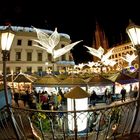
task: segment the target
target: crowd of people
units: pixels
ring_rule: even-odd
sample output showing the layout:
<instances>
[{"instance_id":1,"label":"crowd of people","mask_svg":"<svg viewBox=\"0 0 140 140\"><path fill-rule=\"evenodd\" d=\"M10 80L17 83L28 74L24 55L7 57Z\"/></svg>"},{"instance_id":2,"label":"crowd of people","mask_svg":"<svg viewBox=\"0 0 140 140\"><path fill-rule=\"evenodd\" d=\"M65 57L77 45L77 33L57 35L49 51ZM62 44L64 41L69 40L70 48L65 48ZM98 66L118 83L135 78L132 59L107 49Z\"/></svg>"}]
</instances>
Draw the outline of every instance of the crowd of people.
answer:
<instances>
[{"instance_id":1,"label":"crowd of people","mask_svg":"<svg viewBox=\"0 0 140 140\"><path fill-rule=\"evenodd\" d=\"M98 103L99 99L100 100L103 100L101 101L107 104L111 104L115 99L114 96L115 94L111 92L112 91L108 88L106 88L104 92L104 94L103 94L101 99L99 97L96 93L95 90L93 90L89 99L89 103L93 106L97 105L95 104ZM136 84L133 88L133 90L131 86L130 89L130 90L128 94L127 93L125 86L122 86L122 89L120 90L120 94L117 94L120 96L117 98L123 102L127 101L126 100L126 97L130 96L128 97L131 98L136 99L138 95L138 88Z\"/></svg>"},{"instance_id":2,"label":"crowd of people","mask_svg":"<svg viewBox=\"0 0 140 140\"><path fill-rule=\"evenodd\" d=\"M22 101L23 107L28 107L32 109L37 109L39 104L40 107L39 108L43 110L57 110L63 103L63 105L65 104L66 105L67 100L64 96L65 93L63 93L60 87L59 90L57 92L49 94L48 93L47 91L38 91L38 93L35 89L31 91L30 93L28 89L23 93L21 94L17 92L16 91L13 95L15 96L13 98L16 106L19 107L20 107L20 105L19 101ZM103 100L101 101L107 104L111 104L114 101L113 96L113 92L112 94L109 88L106 88L104 92L104 94L100 100L99 96L96 94L95 90L93 90L89 98L89 104L93 106L95 106L98 101L101 100ZM127 94L126 90L124 86L122 86L122 88L120 92L121 97L120 99L123 103L126 99L126 94ZM133 89L133 91L130 87L130 91L132 95L129 97L132 97L136 99L138 94L138 88L136 85Z\"/></svg>"},{"instance_id":3,"label":"crowd of people","mask_svg":"<svg viewBox=\"0 0 140 140\"><path fill-rule=\"evenodd\" d=\"M60 88L58 91L58 93L53 93L52 91L51 95L46 91L42 91L42 92L40 91L36 92L36 90L34 90L30 93L28 89L26 91L21 94L22 93L15 92L13 96L13 101L14 99L15 105L16 107L20 107L22 101L22 106L25 107L27 107L31 109L39 109L37 108L44 110L55 110L59 108L57 107L59 107L66 102L66 99L64 97L64 92L63 94Z\"/></svg>"}]
</instances>

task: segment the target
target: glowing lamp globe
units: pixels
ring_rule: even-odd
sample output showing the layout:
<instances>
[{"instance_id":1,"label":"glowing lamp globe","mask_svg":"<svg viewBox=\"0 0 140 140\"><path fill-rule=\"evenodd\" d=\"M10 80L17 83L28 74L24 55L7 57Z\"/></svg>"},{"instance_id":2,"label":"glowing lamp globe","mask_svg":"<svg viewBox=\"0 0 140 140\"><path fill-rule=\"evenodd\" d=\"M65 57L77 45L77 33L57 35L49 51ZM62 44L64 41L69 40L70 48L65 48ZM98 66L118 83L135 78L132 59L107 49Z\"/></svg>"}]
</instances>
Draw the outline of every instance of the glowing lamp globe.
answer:
<instances>
[{"instance_id":1,"label":"glowing lamp globe","mask_svg":"<svg viewBox=\"0 0 140 140\"><path fill-rule=\"evenodd\" d=\"M65 97L68 98L67 101L67 107L68 111L73 111L75 112L69 115L68 116L68 124L69 130L73 131L77 130L77 132L79 132L85 130L87 127L87 113L85 112L80 112L83 110L87 110L88 108L88 97L91 95L89 94L81 88L78 86L77 86L74 88L69 92L65 94ZM76 111L81 111L77 113Z\"/></svg>"},{"instance_id":2,"label":"glowing lamp globe","mask_svg":"<svg viewBox=\"0 0 140 140\"><path fill-rule=\"evenodd\" d=\"M3 51L9 51L11 47L15 34L14 35L12 31L9 26L6 30L5 29L3 33L2 31L1 38L1 47Z\"/></svg>"},{"instance_id":3,"label":"glowing lamp globe","mask_svg":"<svg viewBox=\"0 0 140 140\"><path fill-rule=\"evenodd\" d=\"M126 27L126 31L133 45L133 48L134 46L137 50L139 48L137 48L140 44L140 26L135 25L130 19L129 23L130 22L127 28Z\"/></svg>"}]
</instances>

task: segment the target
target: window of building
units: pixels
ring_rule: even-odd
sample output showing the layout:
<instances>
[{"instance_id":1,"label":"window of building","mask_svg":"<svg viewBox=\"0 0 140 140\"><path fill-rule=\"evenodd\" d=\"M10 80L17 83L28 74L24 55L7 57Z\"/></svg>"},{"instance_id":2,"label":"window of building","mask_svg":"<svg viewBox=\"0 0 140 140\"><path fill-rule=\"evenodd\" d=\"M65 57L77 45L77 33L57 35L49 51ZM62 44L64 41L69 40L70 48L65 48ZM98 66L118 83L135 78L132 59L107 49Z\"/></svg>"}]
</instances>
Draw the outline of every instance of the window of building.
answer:
<instances>
[{"instance_id":1,"label":"window of building","mask_svg":"<svg viewBox=\"0 0 140 140\"><path fill-rule=\"evenodd\" d=\"M42 67L38 67L38 72L42 72L43 68L42 70Z\"/></svg>"},{"instance_id":2,"label":"window of building","mask_svg":"<svg viewBox=\"0 0 140 140\"><path fill-rule=\"evenodd\" d=\"M66 54L62 55L62 61L65 61L66 59L66 55L64 55Z\"/></svg>"},{"instance_id":3,"label":"window of building","mask_svg":"<svg viewBox=\"0 0 140 140\"><path fill-rule=\"evenodd\" d=\"M134 54L133 53L133 51L130 51L130 55Z\"/></svg>"},{"instance_id":4,"label":"window of building","mask_svg":"<svg viewBox=\"0 0 140 140\"><path fill-rule=\"evenodd\" d=\"M20 46L22 45L22 40L20 39L17 40L17 45Z\"/></svg>"},{"instance_id":5,"label":"window of building","mask_svg":"<svg viewBox=\"0 0 140 140\"><path fill-rule=\"evenodd\" d=\"M50 61L51 63L52 59L52 55L50 54L48 54L48 61Z\"/></svg>"},{"instance_id":6,"label":"window of building","mask_svg":"<svg viewBox=\"0 0 140 140\"><path fill-rule=\"evenodd\" d=\"M27 67L27 73L32 73L32 67Z\"/></svg>"},{"instance_id":7,"label":"window of building","mask_svg":"<svg viewBox=\"0 0 140 140\"><path fill-rule=\"evenodd\" d=\"M126 53L122 53L122 56L126 55L124 54Z\"/></svg>"},{"instance_id":8,"label":"window of building","mask_svg":"<svg viewBox=\"0 0 140 140\"><path fill-rule=\"evenodd\" d=\"M21 69L21 67L16 67L15 69L16 73L19 73Z\"/></svg>"},{"instance_id":9,"label":"window of building","mask_svg":"<svg viewBox=\"0 0 140 140\"><path fill-rule=\"evenodd\" d=\"M16 61L21 61L21 52L16 52Z\"/></svg>"},{"instance_id":10,"label":"window of building","mask_svg":"<svg viewBox=\"0 0 140 140\"><path fill-rule=\"evenodd\" d=\"M42 61L42 53L39 52L38 55L38 61Z\"/></svg>"},{"instance_id":11,"label":"window of building","mask_svg":"<svg viewBox=\"0 0 140 140\"><path fill-rule=\"evenodd\" d=\"M28 40L28 46L32 46L32 40Z\"/></svg>"},{"instance_id":12,"label":"window of building","mask_svg":"<svg viewBox=\"0 0 140 140\"><path fill-rule=\"evenodd\" d=\"M27 52L27 61L32 61L32 52Z\"/></svg>"}]
</instances>

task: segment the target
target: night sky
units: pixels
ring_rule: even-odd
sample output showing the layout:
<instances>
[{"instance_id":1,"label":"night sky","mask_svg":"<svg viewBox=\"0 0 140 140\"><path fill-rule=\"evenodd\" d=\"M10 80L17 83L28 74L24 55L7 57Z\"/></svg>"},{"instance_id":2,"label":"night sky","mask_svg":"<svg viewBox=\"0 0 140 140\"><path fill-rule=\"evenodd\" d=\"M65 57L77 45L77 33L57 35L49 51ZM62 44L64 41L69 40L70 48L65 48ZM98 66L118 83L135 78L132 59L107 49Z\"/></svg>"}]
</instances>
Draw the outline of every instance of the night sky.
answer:
<instances>
[{"instance_id":1,"label":"night sky","mask_svg":"<svg viewBox=\"0 0 140 140\"><path fill-rule=\"evenodd\" d=\"M75 46L72 51L74 58L75 62L78 63L90 61L92 57L82 45L92 46L93 37L95 30L95 22L97 21L104 31L109 42L110 47L121 42L122 40L124 41L128 39L128 37L125 31L130 19L136 24L140 25L140 19L139 4L137 4L137 1L134 1L129 4L128 2L123 4L120 0L110 2L98 0L81 0L83 1L77 0L37 0L9 0L1 2L0 15L0 25L4 25L7 22L11 22L13 26L25 26L29 27L33 26L38 28L42 28L54 31L55 27L57 27L59 33L65 33L70 35L72 42L80 40L84 40L80 44Z\"/></svg>"}]
</instances>

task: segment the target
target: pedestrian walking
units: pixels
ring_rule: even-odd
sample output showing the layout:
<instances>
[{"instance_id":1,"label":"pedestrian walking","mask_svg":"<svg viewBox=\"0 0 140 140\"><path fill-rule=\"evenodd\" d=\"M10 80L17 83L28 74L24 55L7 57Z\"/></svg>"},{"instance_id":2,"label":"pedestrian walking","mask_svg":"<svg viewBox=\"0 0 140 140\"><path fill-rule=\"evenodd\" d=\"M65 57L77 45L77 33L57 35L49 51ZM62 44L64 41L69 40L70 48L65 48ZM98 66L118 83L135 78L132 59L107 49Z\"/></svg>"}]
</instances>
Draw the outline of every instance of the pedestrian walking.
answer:
<instances>
[{"instance_id":1,"label":"pedestrian walking","mask_svg":"<svg viewBox=\"0 0 140 140\"><path fill-rule=\"evenodd\" d=\"M18 104L19 98L19 93L15 92L17 93L14 93L14 100L17 106L19 107L19 102Z\"/></svg>"},{"instance_id":2,"label":"pedestrian walking","mask_svg":"<svg viewBox=\"0 0 140 140\"><path fill-rule=\"evenodd\" d=\"M134 88L133 95L136 100L138 93L138 87L136 85Z\"/></svg>"},{"instance_id":3,"label":"pedestrian walking","mask_svg":"<svg viewBox=\"0 0 140 140\"><path fill-rule=\"evenodd\" d=\"M95 91L93 90L91 95L90 98L90 104L94 106L96 105L96 101L98 98L98 97Z\"/></svg>"},{"instance_id":4,"label":"pedestrian walking","mask_svg":"<svg viewBox=\"0 0 140 140\"><path fill-rule=\"evenodd\" d=\"M121 97L122 102L125 101L126 95L126 89L123 87L122 86L121 93L122 99Z\"/></svg>"}]
</instances>

